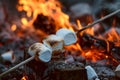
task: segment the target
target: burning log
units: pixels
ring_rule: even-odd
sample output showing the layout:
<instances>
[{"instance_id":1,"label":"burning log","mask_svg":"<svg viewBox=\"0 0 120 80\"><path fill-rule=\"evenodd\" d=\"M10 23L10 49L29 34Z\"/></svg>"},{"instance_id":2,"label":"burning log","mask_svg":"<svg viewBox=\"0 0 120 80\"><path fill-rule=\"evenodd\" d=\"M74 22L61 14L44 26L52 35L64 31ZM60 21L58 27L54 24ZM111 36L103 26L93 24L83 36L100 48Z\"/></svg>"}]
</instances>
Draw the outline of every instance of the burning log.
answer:
<instances>
[{"instance_id":1,"label":"burning log","mask_svg":"<svg viewBox=\"0 0 120 80\"><path fill-rule=\"evenodd\" d=\"M88 34L83 34L83 35L78 37L78 42L80 45L82 49L83 51L84 49L85 54L85 58L88 60L92 60L92 56L93 54L94 56L94 60L96 56L96 60L106 59L110 61L111 64L111 61L113 65L118 65L120 63L119 60L119 47L115 45L116 44L110 41L98 38L95 37ZM90 54L91 56L91 57L89 56ZM88 57L87 55L88 53Z\"/></svg>"},{"instance_id":2,"label":"burning log","mask_svg":"<svg viewBox=\"0 0 120 80\"><path fill-rule=\"evenodd\" d=\"M97 49L97 52L107 53L111 52L112 48L114 47L114 43L109 41L107 41L103 39L98 38L94 36L88 34L84 34L81 36L79 36L79 41L78 41L81 46L83 49L83 50L88 48L93 49ZM87 44L87 45L86 46L86 44ZM108 44L109 44L109 45L108 46Z\"/></svg>"},{"instance_id":3,"label":"burning log","mask_svg":"<svg viewBox=\"0 0 120 80\"><path fill-rule=\"evenodd\" d=\"M75 33L70 30L66 29L63 28L63 29L58 30L56 33L56 35L62 37L64 41L64 45L70 45L76 42L77 41L77 37L76 37Z\"/></svg>"}]
</instances>

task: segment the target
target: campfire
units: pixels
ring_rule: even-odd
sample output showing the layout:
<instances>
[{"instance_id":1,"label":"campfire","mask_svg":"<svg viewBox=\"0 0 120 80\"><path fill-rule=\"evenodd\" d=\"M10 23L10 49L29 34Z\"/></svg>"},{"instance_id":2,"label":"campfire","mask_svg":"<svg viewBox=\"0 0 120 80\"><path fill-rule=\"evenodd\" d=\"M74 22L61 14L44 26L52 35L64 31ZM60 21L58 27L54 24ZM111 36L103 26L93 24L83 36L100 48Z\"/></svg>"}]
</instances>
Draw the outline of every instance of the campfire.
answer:
<instances>
[{"instance_id":1,"label":"campfire","mask_svg":"<svg viewBox=\"0 0 120 80\"><path fill-rule=\"evenodd\" d=\"M16 5L17 15L13 15L9 17L9 10L6 9L4 2L0 4L0 15L1 13L0 20L1 20L0 25L0 39L1 37L0 44L0 79L3 80L119 80L120 76L120 49L120 28L116 27L117 21L116 15L120 10L114 12L107 16L103 10L100 15L100 19L95 20L91 12L90 14L89 8L90 6L84 3L77 4L70 7L70 11L65 11L63 5L57 0L19 0ZM109 17L113 16L111 23L108 21L111 25L108 30L105 23L101 23L106 19L111 20ZM86 8L84 9L78 8L82 6Z\"/></svg>"}]
</instances>

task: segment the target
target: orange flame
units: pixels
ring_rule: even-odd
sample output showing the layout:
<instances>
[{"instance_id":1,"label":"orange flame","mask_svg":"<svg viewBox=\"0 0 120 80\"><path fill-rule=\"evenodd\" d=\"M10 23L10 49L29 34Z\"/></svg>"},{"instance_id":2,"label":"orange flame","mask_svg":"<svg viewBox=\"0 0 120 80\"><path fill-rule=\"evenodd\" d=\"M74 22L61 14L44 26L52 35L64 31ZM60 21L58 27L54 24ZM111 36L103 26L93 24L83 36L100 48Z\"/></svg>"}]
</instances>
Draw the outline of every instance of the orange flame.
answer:
<instances>
[{"instance_id":1,"label":"orange flame","mask_svg":"<svg viewBox=\"0 0 120 80\"><path fill-rule=\"evenodd\" d=\"M28 80L28 77L26 76L24 76L20 79L23 80Z\"/></svg>"},{"instance_id":2,"label":"orange flame","mask_svg":"<svg viewBox=\"0 0 120 80\"><path fill-rule=\"evenodd\" d=\"M26 11L27 12L27 16L29 17L32 16L32 21L31 19L30 23L33 23L36 18L37 18L38 14L42 14L46 16L48 16L54 19L56 26L56 30L60 28L61 27L71 28L71 24L69 22L69 16L62 12L60 3L56 0L47 0L49 1L43 0L19 0L19 5L17 7L19 11ZM23 24L25 22L25 24L26 24L25 20L24 19Z\"/></svg>"},{"instance_id":3,"label":"orange flame","mask_svg":"<svg viewBox=\"0 0 120 80\"><path fill-rule=\"evenodd\" d=\"M120 46L120 36L115 29L115 28L111 28L111 31L106 35L108 35L107 40L114 42L116 46ZM118 28L116 28L116 29L117 29Z\"/></svg>"}]
</instances>

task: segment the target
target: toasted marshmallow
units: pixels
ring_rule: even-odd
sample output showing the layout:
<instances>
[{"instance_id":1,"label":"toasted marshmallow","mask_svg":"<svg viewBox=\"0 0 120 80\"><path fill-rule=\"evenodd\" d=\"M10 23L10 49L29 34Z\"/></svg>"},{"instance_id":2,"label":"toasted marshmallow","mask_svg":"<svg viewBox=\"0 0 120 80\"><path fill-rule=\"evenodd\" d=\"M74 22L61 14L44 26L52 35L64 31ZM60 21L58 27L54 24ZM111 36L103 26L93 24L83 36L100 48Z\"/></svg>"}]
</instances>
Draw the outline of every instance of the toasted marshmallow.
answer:
<instances>
[{"instance_id":1,"label":"toasted marshmallow","mask_svg":"<svg viewBox=\"0 0 120 80\"><path fill-rule=\"evenodd\" d=\"M16 59L14 53L13 55L13 51L9 51L4 53L0 56L2 57L4 61L8 61L12 63L14 63Z\"/></svg>"},{"instance_id":2,"label":"toasted marshmallow","mask_svg":"<svg viewBox=\"0 0 120 80\"><path fill-rule=\"evenodd\" d=\"M52 49L53 53L55 51L59 51L63 50L64 42L62 38L58 36L54 35L50 35L45 39L43 40L43 44L47 46L48 48Z\"/></svg>"},{"instance_id":3,"label":"toasted marshmallow","mask_svg":"<svg viewBox=\"0 0 120 80\"><path fill-rule=\"evenodd\" d=\"M61 29L59 29L56 33L56 35L61 37L61 39L62 37L64 41L64 45L67 45L65 46L70 45L76 42L77 41L77 37L75 33L70 30L63 28Z\"/></svg>"},{"instance_id":4,"label":"toasted marshmallow","mask_svg":"<svg viewBox=\"0 0 120 80\"><path fill-rule=\"evenodd\" d=\"M35 59L39 60L38 59L44 62L47 62L51 60L52 52L52 50L48 48L44 45L41 43L35 43L29 47L28 52L30 56L35 56Z\"/></svg>"}]
</instances>

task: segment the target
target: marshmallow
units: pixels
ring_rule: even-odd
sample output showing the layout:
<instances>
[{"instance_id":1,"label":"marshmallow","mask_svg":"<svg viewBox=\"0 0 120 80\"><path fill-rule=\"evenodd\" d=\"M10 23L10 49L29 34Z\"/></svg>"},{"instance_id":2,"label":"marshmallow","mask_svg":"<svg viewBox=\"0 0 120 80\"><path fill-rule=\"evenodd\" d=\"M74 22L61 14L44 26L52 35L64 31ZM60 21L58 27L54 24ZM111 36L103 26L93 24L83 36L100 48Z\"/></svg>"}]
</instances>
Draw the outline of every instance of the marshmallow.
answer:
<instances>
[{"instance_id":1,"label":"marshmallow","mask_svg":"<svg viewBox=\"0 0 120 80\"><path fill-rule=\"evenodd\" d=\"M4 59L2 60L9 61L12 63L14 63L16 59L14 53L13 55L13 51L9 51L4 53L0 56Z\"/></svg>"},{"instance_id":2,"label":"marshmallow","mask_svg":"<svg viewBox=\"0 0 120 80\"><path fill-rule=\"evenodd\" d=\"M90 66L86 66L85 69L87 70L88 80L95 80L93 79L98 80L99 80L97 75L94 69Z\"/></svg>"},{"instance_id":3,"label":"marshmallow","mask_svg":"<svg viewBox=\"0 0 120 80\"><path fill-rule=\"evenodd\" d=\"M120 65L118 65L115 70L115 75L120 78Z\"/></svg>"},{"instance_id":4,"label":"marshmallow","mask_svg":"<svg viewBox=\"0 0 120 80\"><path fill-rule=\"evenodd\" d=\"M52 52L52 50L48 48L44 45L41 43L35 43L29 47L28 52L30 56L35 56L35 59L40 60L44 62L47 62L51 60Z\"/></svg>"},{"instance_id":5,"label":"marshmallow","mask_svg":"<svg viewBox=\"0 0 120 80\"><path fill-rule=\"evenodd\" d=\"M64 42L62 38L58 36L54 35L50 35L45 39L43 40L43 44L47 46L48 48L52 49L53 53L55 51L62 51L63 50Z\"/></svg>"},{"instance_id":6,"label":"marshmallow","mask_svg":"<svg viewBox=\"0 0 120 80\"><path fill-rule=\"evenodd\" d=\"M61 39L62 37L64 41L64 45L70 45L76 42L77 41L77 37L75 33L70 30L63 28L61 29L59 29L56 33L56 35L61 37Z\"/></svg>"}]
</instances>

